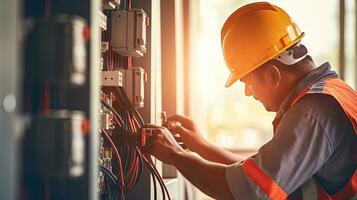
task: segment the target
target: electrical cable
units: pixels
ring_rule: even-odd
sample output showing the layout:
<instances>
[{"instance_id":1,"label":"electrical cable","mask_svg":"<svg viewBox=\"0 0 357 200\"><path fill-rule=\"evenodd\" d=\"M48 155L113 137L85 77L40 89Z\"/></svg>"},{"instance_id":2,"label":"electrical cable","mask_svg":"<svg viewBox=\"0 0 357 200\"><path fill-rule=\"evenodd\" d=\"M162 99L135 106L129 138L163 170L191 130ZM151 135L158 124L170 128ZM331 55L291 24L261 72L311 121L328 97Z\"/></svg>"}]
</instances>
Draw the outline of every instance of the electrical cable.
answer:
<instances>
[{"instance_id":1,"label":"electrical cable","mask_svg":"<svg viewBox=\"0 0 357 200\"><path fill-rule=\"evenodd\" d=\"M159 182L162 186L162 187L164 190L169 200L171 200L170 194L169 194L168 190L159 173L155 167L155 166L152 161L151 158L150 158L148 162L150 166L151 166L153 170L156 175ZM143 157L146 159L148 158Z\"/></svg>"},{"instance_id":2,"label":"electrical cable","mask_svg":"<svg viewBox=\"0 0 357 200\"><path fill-rule=\"evenodd\" d=\"M117 88L118 97L119 96L121 96L123 100L124 100L126 104L130 105L129 108L129 109L134 117L134 119L138 118L140 120L135 120L139 127L142 127L145 123L139 112L133 107L130 101L125 94L125 93L124 89L120 87L121 88ZM144 159L143 159L149 168L150 170L158 180L163 193L167 193L166 194L170 200L171 199L170 195L165 184L154 166L144 157ZM165 197L165 194L163 194L163 197Z\"/></svg>"},{"instance_id":3,"label":"electrical cable","mask_svg":"<svg viewBox=\"0 0 357 200\"><path fill-rule=\"evenodd\" d=\"M103 100L101 100L101 104L103 105L108 109L114 113L114 114L120 122L122 126L125 130L127 130L126 126L122 118L119 114L113 107L108 104Z\"/></svg>"},{"instance_id":4,"label":"electrical cable","mask_svg":"<svg viewBox=\"0 0 357 200\"><path fill-rule=\"evenodd\" d=\"M108 180L109 179L105 178L105 184L107 187L108 195L108 199L112 199L111 191L110 186L108 182Z\"/></svg>"},{"instance_id":5,"label":"electrical cable","mask_svg":"<svg viewBox=\"0 0 357 200\"><path fill-rule=\"evenodd\" d=\"M123 102L122 102L124 106L132 112L133 112L134 116L136 116L137 119L139 119L140 128L141 127L145 125L145 123L141 115L140 114L134 107L126 95L124 89L121 87L119 87L114 90L115 94L121 99L122 99Z\"/></svg>"},{"instance_id":6,"label":"electrical cable","mask_svg":"<svg viewBox=\"0 0 357 200\"><path fill-rule=\"evenodd\" d=\"M118 175L120 178L120 195L123 200L124 198L124 190L125 188L123 174L123 170L122 165L121 158L117 149L115 145L108 134L104 129L101 129L101 132L105 138L110 144L112 148L114 151L116 158L117 156L118 166L119 170Z\"/></svg>"},{"instance_id":7,"label":"electrical cable","mask_svg":"<svg viewBox=\"0 0 357 200\"><path fill-rule=\"evenodd\" d=\"M157 199L157 180L161 189L163 199L166 200L166 197L171 200L171 198L167 188L163 180L154 165L151 159L146 158L141 152L137 146L135 146L135 152L132 147L126 147L122 148L121 154L124 159L125 174L125 178L123 178L127 184L127 188L134 187L138 181L141 174L143 163L145 163L149 170L153 178L153 185L155 189L154 194L154 198ZM141 128L145 123L142 117L139 112L135 109L130 101L126 95L123 88L120 87L113 91L118 99L117 103L113 104L113 107L107 104L103 100L102 103L103 105L113 112L117 119L123 125L124 129L128 131L127 134L136 134L137 130ZM119 113L116 108L116 107L119 108ZM113 196L116 198L117 194Z\"/></svg>"},{"instance_id":8,"label":"electrical cable","mask_svg":"<svg viewBox=\"0 0 357 200\"><path fill-rule=\"evenodd\" d=\"M133 2L130 0L128 0L128 4L127 7L128 5L127 10L130 10L132 5L131 3Z\"/></svg>"},{"instance_id":9,"label":"electrical cable","mask_svg":"<svg viewBox=\"0 0 357 200\"><path fill-rule=\"evenodd\" d=\"M118 178L112 171L107 168L103 166L100 166L100 171L104 173L112 182L113 184L118 185L120 184L120 182Z\"/></svg>"},{"instance_id":10,"label":"electrical cable","mask_svg":"<svg viewBox=\"0 0 357 200\"><path fill-rule=\"evenodd\" d=\"M157 200L157 187L155 177L153 174L151 174L153 183L154 193L154 199Z\"/></svg>"},{"instance_id":11,"label":"electrical cable","mask_svg":"<svg viewBox=\"0 0 357 200\"><path fill-rule=\"evenodd\" d=\"M166 187L157 171L155 167L150 164L150 163L144 155L143 158L143 159L152 175L157 179L161 189L163 200L167 199L166 198L165 190L166 191L164 188Z\"/></svg>"},{"instance_id":12,"label":"electrical cable","mask_svg":"<svg viewBox=\"0 0 357 200\"><path fill-rule=\"evenodd\" d=\"M139 159L139 166L138 173L139 171L138 177L140 177L142 173L143 167L143 162L142 155L139 149L137 148L139 147L135 147L136 154L138 155ZM137 179L134 185L136 185L138 183L139 179Z\"/></svg>"}]
</instances>

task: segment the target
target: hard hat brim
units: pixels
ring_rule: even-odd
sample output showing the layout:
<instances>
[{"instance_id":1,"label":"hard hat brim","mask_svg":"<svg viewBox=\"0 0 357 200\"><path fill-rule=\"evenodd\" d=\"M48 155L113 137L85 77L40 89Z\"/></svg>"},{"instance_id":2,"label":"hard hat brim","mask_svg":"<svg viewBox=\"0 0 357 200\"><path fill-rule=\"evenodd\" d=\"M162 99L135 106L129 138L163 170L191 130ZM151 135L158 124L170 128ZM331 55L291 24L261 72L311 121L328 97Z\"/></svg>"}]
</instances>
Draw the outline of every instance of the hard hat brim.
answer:
<instances>
[{"instance_id":1,"label":"hard hat brim","mask_svg":"<svg viewBox=\"0 0 357 200\"><path fill-rule=\"evenodd\" d=\"M241 78L239 76L234 74L235 73L230 73L229 77L225 85L226 88L230 87L232 85L238 80Z\"/></svg>"},{"instance_id":2,"label":"hard hat brim","mask_svg":"<svg viewBox=\"0 0 357 200\"><path fill-rule=\"evenodd\" d=\"M301 41L301 40L305 35L305 33L303 31L299 37L298 37L290 44L281 49L274 54L273 54L256 65L254 66L256 67L252 67L251 70L250 70L243 74L239 75L231 72L227 81L225 85L226 88L230 87L232 85L238 80L245 76L246 75L250 73L268 61L272 59L284 51L297 43Z\"/></svg>"}]
</instances>

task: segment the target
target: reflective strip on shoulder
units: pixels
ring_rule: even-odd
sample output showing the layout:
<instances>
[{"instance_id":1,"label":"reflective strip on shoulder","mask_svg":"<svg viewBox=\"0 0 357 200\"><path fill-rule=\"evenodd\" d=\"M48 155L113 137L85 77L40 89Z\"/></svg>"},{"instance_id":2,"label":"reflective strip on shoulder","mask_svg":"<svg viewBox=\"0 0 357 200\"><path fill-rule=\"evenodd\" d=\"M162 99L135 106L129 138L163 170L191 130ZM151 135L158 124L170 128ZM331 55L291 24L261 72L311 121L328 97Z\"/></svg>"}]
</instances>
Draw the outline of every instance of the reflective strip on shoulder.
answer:
<instances>
[{"instance_id":1,"label":"reflective strip on shoulder","mask_svg":"<svg viewBox=\"0 0 357 200\"><path fill-rule=\"evenodd\" d=\"M346 113L352 124L356 134L357 134L357 108L356 104L357 100L357 93L343 81L341 79L335 78L327 78L321 82L314 84L307 93L318 93L327 94L333 96L338 102Z\"/></svg>"},{"instance_id":2,"label":"reflective strip on shoulder","mask_svg":"<svg viewBox=\"0 0 357 200\"><path fill-rule=\"evenodd\" d=\"M251 159L246 159L242 165L242 169L251 180L264 192L272 199L275 200L282 200L287 199L287 195L285 191L272 179L263 172Z\"/></svg>"}]
</instances>

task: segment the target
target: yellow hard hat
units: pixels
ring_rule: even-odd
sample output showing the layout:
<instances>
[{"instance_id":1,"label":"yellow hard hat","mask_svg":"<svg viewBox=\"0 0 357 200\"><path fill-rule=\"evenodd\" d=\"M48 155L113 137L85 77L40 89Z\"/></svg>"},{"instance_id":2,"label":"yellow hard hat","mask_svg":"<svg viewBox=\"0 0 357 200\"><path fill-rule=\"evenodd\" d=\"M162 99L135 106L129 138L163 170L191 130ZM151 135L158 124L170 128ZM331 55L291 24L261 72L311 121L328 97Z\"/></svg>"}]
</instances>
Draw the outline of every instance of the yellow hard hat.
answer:
<instances>
[{"instance_id":1,"label":"yellow hard hat","mask_svg":"<svg viewBox=\"0 0 357 200\"><path fill-rule=\"evenodd\" d=\"M256 2L244 6L236 10L226 21L221 31L221 41L222 49L225 61L230 71L230 75L225 87L231 86L235 82L254 70L266 62L276 57L287 49L300 41L304 35L295 23L284 10L276 6L266 2Z\"/></svg>"}]
</instances>

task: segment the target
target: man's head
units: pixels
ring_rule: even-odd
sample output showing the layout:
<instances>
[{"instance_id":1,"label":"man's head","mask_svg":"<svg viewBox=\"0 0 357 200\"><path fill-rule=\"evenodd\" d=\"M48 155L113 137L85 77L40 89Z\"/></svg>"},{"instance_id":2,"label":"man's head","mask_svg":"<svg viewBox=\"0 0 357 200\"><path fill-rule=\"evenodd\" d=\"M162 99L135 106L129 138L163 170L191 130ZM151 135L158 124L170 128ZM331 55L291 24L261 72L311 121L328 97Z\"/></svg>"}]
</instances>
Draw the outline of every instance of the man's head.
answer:
<instances>
[{"instance_id":1,"label":"man's head","mask_svg":"<svg viewBox=\"0 0 357 200\"><path fill-rule=\"evenodd\" d=\"M310 57L306 57L307 51L305 47L299 44L304 35L295 23L284 10L276 6L266 2L256 2L244 6L236 10L226 21L221 32L221 42L224 58L230 71L230 76L226 84L226 88L230 86L238 80L240 80L246 84L246 94L250 94L263 103L267 110L272 111L276 111L279 103L283 97L282 96L299 76L299 70L307 67L313 65Z\"/></svg>"},{"instance_id":2,"label":"man's head","mask_svg":"<svg viewBox=\"0 0 357 200\"><path fill-rule=\"evenodd\" d=\"M315 68L315 66L310 56L305 56L302 60L294 64L290 65L283 64L279 61L275 60L271 60L256 69L240 79L245 85L245 95L254 97L258 101L259 101L263 104L267 111L271 111L275 112L278 111L281 104L284 99L296 85L299 80L303 77L309 72Z\"/></svg>"}]
</instances>

